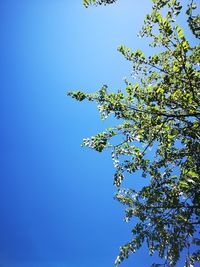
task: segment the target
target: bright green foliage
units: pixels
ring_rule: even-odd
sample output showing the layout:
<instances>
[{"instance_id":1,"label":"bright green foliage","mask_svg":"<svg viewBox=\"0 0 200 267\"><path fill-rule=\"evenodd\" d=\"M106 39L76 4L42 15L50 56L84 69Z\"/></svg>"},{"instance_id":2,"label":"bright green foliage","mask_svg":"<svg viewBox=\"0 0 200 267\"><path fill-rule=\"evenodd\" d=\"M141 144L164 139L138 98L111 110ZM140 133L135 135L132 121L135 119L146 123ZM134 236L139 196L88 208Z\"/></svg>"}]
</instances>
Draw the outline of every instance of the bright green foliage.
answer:
<instances>
[{"instance_id":1,"label":"bright green foliage","mask_svg":"<svg viewBox=\"0 0 200 267\"><path fill-rule=\"evenodd\" d=\"M197 5L192 1L188 1L188 6L183 6L176 0L153 0L152 13L146 16L143 27L140 33L141 37L150 37L151 41L150 46L155 47L160 46L159 52L148 57L140 50L133 52L124 46L120 46L119 50L125 58L133 63L134 82L126 80L126 91L108 92L106 85L92 95L81 92L71 92L67 94L80 101L87 99L97 103L102 119L106 119L109 115L113 115L116 119L120 119L120 124L83 141L83 145L90 147L100 152L106 148L111 149L112 158L116 169L114 176L114 183L117 188L116 199L126 206L125 213L125 221L130 221L132 217L137 217L138 223L134 225L130 242L121 247L119 255L115 262L116 266L146 242L151 256L156 250L161 258L165 258L165 263L152 266L175 266L179 259L182 250L187 248L187 254L184 266L194 266L194 262L200 260L200 250L196 250L200 242L198 232L200 221L200 92L200 73L199 69L200 59L200 45L192 46L186 38L183 30L176 22L179 13L184 13L191 33L195 38L200 38L200 16L194 14ZM150 183L137 191L133 188L122 188L123 181L128 173L132 180L137 175L137 171L142 171L142 175ZM116 2L114 1L84 1L85 5ZM112 142L113 136L119 136L118 140L123 140L116 145ZM151 147L151 157L149 151Z\"/></svg>"}]
</instances>

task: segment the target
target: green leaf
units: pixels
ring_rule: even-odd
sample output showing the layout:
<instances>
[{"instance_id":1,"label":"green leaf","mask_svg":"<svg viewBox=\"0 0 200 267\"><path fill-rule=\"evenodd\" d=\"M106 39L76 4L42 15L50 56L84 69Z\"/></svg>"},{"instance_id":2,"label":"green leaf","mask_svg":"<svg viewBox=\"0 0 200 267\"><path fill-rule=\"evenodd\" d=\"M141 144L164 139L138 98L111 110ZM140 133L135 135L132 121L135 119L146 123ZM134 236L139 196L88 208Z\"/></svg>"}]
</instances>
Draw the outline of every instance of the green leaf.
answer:
<instances>
[{"instance_id":1,"label":"green leaf","mask_svg":"<svg viewBox=\"0 0 200 267\"><path fill-rule=\"evenodd\" d=\"M177 32L180 39L183 39L184 37L184 33L182 29L181 30L180 26L177 26Z\"/></svg>"}]
</instances>

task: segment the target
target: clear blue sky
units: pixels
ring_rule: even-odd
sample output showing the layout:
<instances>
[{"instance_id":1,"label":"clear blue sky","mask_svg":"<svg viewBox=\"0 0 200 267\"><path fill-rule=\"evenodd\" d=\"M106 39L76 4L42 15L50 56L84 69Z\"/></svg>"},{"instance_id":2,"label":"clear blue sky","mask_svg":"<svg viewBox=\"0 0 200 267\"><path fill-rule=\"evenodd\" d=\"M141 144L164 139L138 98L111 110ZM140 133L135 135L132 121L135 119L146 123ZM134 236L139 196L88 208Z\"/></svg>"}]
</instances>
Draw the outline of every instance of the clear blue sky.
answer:
<instances>
[{"instance_id":1,"label":"clear blue sky","mask_svg":"<svg viewBox=\"0 0 200 267\"><path fill-rule=\"evenodd\" d=\"M0 267L108 267L112 266L120 246L131 238L131 225L123 222L123 207L112 199L115 191L112 177L114 170L109 153L100 154L80 147L82 138L91 136L108 126L109 122L101 122L94 104L76 102L66 96L66 91L79 89L94 91L106 83L112 90L123 86L123 77L128 76L131 70L130 66L117 51L118 45L124 44L134 49L141 48L147 51L146 40L137 39L136 35L141 27L144 16L150 8L150 0L122 0L111 6L85 9L81 0L0 0L1 66L1 131L0 154L1 158L0 181ZM153 258L148 257L145 247L120 266L146 267L153 263Z\"/></svg>"}]
</instances>

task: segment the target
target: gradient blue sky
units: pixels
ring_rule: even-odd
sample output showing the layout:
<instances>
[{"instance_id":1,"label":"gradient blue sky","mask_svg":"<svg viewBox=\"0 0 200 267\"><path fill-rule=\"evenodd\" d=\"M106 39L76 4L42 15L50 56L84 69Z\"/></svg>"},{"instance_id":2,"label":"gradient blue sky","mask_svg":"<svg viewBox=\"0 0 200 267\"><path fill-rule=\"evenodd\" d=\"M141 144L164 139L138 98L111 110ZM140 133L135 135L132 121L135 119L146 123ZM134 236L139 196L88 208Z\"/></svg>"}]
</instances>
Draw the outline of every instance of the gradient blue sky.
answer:
<instances>
[{"instance_id":1,"label":"gradient blue sky","mask_svg":"<svg viewBox=\"0 0 200 267\"><path fill-rule=\"evenodd\" d=\"M123 77L130 75L130 66L117 51L118 45L124 44L134 49L140 48L147 51L147 45L144 40L136 38L144 17L151 5L149 0L122 0L111 6L85 9L81 0L0 0L1 66L1 103L0 107L1 121L1 133L0 152L1 159L0 178L0 267L108 267L112 266L120 245L130 239L131 224L123 223L123 207L113 199L114 191L112 175L114 170L109 153L100 154L88 149L80 148L82 138L91 136L108 126L109 122L101 122L94 104L76 102L65 96L68 90L82 89L88 91L94 91L105 83L115 89L123 86ZM145 247L120 266L125 267L133 266L148 267L154 258L148 257Z\"/></svg>"}]
</instances>

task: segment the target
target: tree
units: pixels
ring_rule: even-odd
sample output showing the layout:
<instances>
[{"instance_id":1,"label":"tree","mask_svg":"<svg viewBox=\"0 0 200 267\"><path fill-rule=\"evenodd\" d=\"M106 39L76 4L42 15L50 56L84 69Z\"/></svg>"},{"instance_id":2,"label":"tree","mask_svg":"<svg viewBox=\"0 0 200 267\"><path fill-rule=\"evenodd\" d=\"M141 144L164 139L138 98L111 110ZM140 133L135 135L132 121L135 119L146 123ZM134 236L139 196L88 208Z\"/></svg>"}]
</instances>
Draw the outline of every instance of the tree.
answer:
<instances>
[{"instance_id":1,"label":"tree","mask_svg":"<svg viewBox=\"0 0 200 267\"><path fill-rule=\"evenodd\" d=\"M119 49L126 59L133 63L134 81L125 80L126 87L124 91L108 92L106 84L97 92L89 94L79 91L70 92L67 94L79 101L86 99L97 103L102 119L106 119L109 115L113 115L116 119L120 119L120 123L92 137L83 140L83 145L101 152L106 148L110 149L116 171L114 175L114 185L118 188L115 198L125 206L125 221L130 221L132 217L136 217L138 222L134 224L131 240L120 248L119 254L115 262L115 266L119 265L124 259L141 247L143 243L147 243L150 255L157 252L161 258L165 258L165 262L161 264L156 264L152 266L175 266L184 250L187 250L185 262L185 267L194 266L194 262L200 260L200 251L198 247L200 241L198 234L200 219L200 103L200 73L199 69L200 57L200 45L192 46L177 21L179 14L183 13L193 38L200 38L200 15L195 13L197 7L193 0L187 0L187 7L176 0L153 0L152 12L145 17L144 24L140 33L140 37L147 37L150 42L150 47L160 47L158 53L147 56L139 49L134 52L122 45ZM125 176L136 175L138 171L142 172L142 176L148 181L148 185L142 187L139 191L132 188L123 188L122 184ZM113 4L116 0L84 0L84 5ZM119 144L112 143L114 136L118 136ZM151 147L151 156L149 151Z\"/></svg>"}]
</instances>

